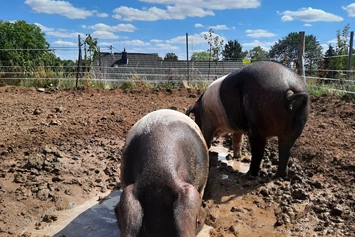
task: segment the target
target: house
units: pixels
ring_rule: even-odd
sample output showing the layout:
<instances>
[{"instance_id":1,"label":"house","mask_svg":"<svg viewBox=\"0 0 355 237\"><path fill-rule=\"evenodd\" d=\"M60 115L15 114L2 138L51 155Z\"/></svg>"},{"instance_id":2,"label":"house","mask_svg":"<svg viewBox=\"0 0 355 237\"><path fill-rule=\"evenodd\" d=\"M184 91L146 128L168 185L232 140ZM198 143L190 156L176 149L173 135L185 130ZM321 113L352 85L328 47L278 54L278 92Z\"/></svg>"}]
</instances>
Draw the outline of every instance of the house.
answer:
<instances>
[{"instance_id":1,"label":"house","mask_svg":"<svg viewBox=\"0 0 355 237\"><path fill-rule=\"evenodd\" d=\"M161 81L172 80L212 80L216 78L230 73L243 66L242 61L220 61L216 62L200 61L188 61L184 60L172 61L165 61L160 59L157 53L128 53L125 49L120 53L100 52L98 56L94 61L93 65L96 78L111 80L126 80L131 78L145 80Z\"/></svg>"}]
</instances>

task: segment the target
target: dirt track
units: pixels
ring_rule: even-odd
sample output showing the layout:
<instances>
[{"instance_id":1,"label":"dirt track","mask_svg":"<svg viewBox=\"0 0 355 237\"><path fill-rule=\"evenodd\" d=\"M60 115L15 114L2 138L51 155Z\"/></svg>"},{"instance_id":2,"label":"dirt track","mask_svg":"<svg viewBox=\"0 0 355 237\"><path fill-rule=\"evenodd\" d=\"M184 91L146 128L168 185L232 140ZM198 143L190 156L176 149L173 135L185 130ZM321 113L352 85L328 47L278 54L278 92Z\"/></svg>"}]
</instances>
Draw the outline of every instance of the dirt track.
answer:
<instances>
[{"instance_id":1,"label":"dirt track","mask_svg":"<svg viewBox=\"0 0 355 237\"><path fill-rule=\"evenodd\" d=\"M30 223L38 222L38 229L57 218L51 214L56 210L67 209L79 204L96 194L119 187L119 173L121 149L126 133L137 120L149 112L163 108L172 108L182 112L197 100L200 91L189 91L185 89L169 91L136 91L125 93L119 90L101 90L85 89L77 91L52 90L43 93L30 89L7 87L0 87L0 94L0 186L0 236L18 236ZM211 212L206 223L213 227L212 236L327 236L355 236L355 193L355 105L330 96L312 97L311 116L303 134L293 148L289 179L274 179L278 158L276 142L273 138L268 144L260 177L253 179L246 178L243 173L223 165L212 168L209 188L206 192L206 202ZM216 145L224 146L230 148L230 137L226 136L215 141ZM250 154L246 143L241 161L246 163L250 161ZM217 154L211 152L211 158L215 159ZM28 232L23 236L31 236Z\"/></svg>"}]
</instances>

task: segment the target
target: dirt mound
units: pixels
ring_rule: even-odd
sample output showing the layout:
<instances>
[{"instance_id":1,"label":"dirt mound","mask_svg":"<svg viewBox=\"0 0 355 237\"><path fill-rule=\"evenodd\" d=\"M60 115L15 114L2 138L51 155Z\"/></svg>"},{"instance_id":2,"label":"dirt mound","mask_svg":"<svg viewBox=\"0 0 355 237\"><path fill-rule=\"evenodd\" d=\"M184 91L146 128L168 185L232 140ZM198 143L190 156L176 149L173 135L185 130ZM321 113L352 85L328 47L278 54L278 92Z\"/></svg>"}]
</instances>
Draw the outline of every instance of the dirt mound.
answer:
<instances>
[{"instance_id":1,"label":"dirt mound","mask_svg":"<svg viewBox=\"0 0 355 237\"><path fill-rule=\"evenodd\" d=\"M55 210L69 209L82 203L90 197L119 187L119 174L121 150L127 132L136 121L149 112L163 108L171 108L183 112L196 101L201 92L187 89L173 90L148 90L129 92L118 90L98 90L94 89L70 90L50 90L39 92L33 89L10 87L0 87L0 128L3 132L0 141L0 236L13 236L20 235L30 223L38 222L38 228L46 224L48 219ZM276 141L273 139L268 142L260 178L251 179L232 167L221 165L214 167L211 172L212 179L206 194L206 203L210 211L207 223L213 227L212 236L305 236L313 234L329 236L353 235L355 199L353 192L354 188L355 156L355 112L354 105L329 96L312 97L312 108L310 117L302 136L293 148L289 179L273 179L278 159ZM218 139L215 144L231 149L230 136ZM242 162L249 162L251 157L246 143L244 143ZM211 153L211 158L215 159L216 153Z\"/></svg>"}]
</instances>

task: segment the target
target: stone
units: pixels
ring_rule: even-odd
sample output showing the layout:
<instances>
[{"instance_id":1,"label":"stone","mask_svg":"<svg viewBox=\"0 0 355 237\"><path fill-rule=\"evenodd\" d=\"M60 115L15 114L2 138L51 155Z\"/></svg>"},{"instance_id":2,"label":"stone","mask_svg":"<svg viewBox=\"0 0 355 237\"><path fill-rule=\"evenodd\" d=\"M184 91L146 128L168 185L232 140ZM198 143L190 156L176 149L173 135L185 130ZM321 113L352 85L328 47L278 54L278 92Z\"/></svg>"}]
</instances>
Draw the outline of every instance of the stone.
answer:
<instances>
[{"instance_id":1,"label":"stone","mask_svg":"<svg viewBox=\"0 0 355 237\"><path fill-rule=\"evenodd\" d=\"M187 81L186 80L182 80L182 83L183 87L189 89L190 88Z\"/></svg>"},{"instance_id":2,"label":"stone","mask_svg":"<svg viewBox=\"0 0 355 237\"><path fill-rule=\"evenodd\" d=\"M295 199L302 200L306 200L308 196L308 194L302 189L297 189L293 191L292 194L292 198Z\"/></svg>"},{"instance_id":3,"label":"stone","mask_svg":"<svg viewBox=\"0 0 355 237\"><path fill-rule=\"evenodd\" d=\"M230 211L233 212L237 212L244 213L248 212L242 207L232 207Z\"/></svg>"},{"instance_id":4,"label":"stone","mask_svg":"<svg viewBox=\"0 0 355 237\"><path fill-rule=\"evenodd\" d=\"M48 199L50 191L50 190L46 188L44 189L39 190L37 194L37 198L42 201L46 201Z\"/></svg>"},{"instance_id":5,"label":"stone","mask_svg":"<svg viewBox=\"0 0 355 237\"><path fill-rule=\"evenodd\" d=\"M40 115L42 112L42 110L37 108L33 111L33 115Z\"/></svg>"},{"instance_id":6,"label":"stone","mask_svg":"<svg viewBox=\"0 0 355 237\"><path fill-rule=\"evenodd\" d=\"M330 214L333 216L341 216L343 212L343 207L340 205L338 204L334 206L331 210Z\"/></svg>"},{"instance_id":7,"label":"stone","mask_svg":"<svg viewBox=\"0 0 355 237\"><path fill-rule=\"evenodd\" d=\"M269 193L267 189L266 188L262 188L260 191L260 194L264 197L268 197L269 195Z\"/></svg>"}]
</instances>

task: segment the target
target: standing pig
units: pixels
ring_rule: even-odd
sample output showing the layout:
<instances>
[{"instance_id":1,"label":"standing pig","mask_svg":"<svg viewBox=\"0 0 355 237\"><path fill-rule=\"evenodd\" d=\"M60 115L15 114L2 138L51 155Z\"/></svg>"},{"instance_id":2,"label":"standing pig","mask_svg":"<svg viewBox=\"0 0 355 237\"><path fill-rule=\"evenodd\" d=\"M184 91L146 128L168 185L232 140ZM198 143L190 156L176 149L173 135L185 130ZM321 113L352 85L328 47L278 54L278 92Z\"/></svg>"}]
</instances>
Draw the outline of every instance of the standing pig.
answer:
<instances>
[{"instance_id":1,"label":"standing pig","mask_svg":"<svg viewBox=\"0 0 355 237\"><path fill-rule=\"evenodd\" d=\"M224 133L233 133L233 141L234 157L241 157L241 145L243 134L248 133L252 156L250 168L248 173L254 176L258 175L259 170L264 151L267 138L274 136L278 136L279 156L279 163L277 175L281 177L287 176L288 172L288 163L290 155L290 151L296 140L301 134L308 118L310 104L309 95L306 86L300 77L290 69L283 65L275 62L267 61L260 61L251 64L226 76L219 78L210 85L197 101L186 113L188 115L192 112L195 116L195 121L201 129L207 144L210 148L214 136Z\"/></svg>"},{"instance_id":2,"label":"standing pig","mask_svg":"<svg viewBox=\"0 0 355 237\"><path fill-rule=\"evenodd\" d=\"M115 209L118 224L122 237L143 236L184 236L189 237L196 236L203 226L206 216L205 209L202 205L202 198L207 180L209 167L209 159L207 145L199 128L193 120L184 114L173 110L163 109L148 114L141 119L132 127L127 136L122 156L121 173L121 180L123 187L121 198Z\"/></svg>"}]
</instances>

